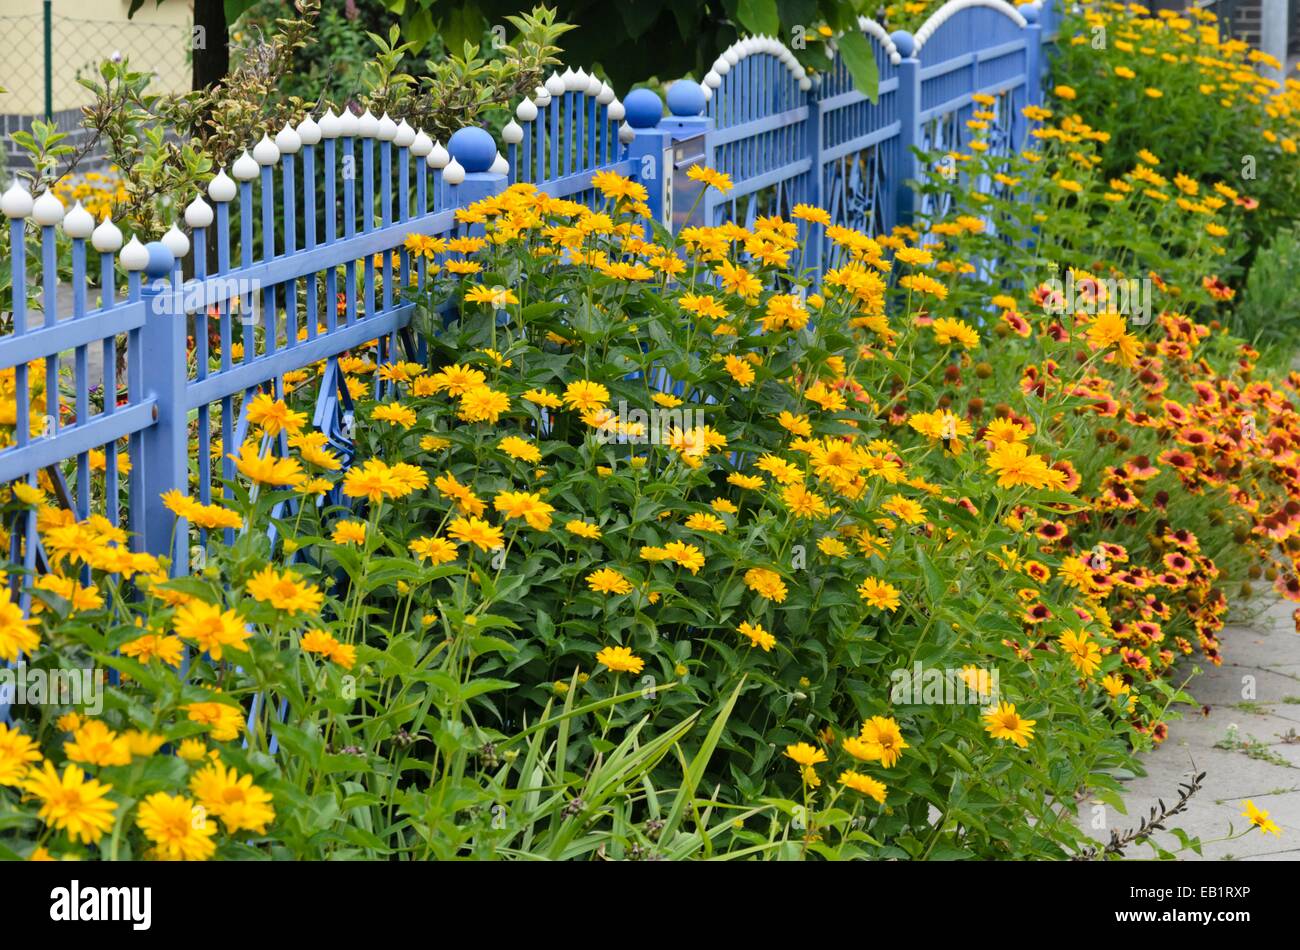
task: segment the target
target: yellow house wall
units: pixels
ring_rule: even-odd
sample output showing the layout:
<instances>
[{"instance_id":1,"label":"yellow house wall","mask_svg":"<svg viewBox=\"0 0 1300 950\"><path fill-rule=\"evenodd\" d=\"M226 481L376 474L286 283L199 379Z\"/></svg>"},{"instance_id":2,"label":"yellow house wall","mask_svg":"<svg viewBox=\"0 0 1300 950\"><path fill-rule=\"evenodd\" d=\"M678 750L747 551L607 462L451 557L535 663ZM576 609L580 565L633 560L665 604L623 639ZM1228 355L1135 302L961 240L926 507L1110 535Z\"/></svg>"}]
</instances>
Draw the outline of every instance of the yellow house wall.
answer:
<instances>
[{"instance_id":1,"label":"yellow house wall","mask_svg":"<svg viewBox=\"0 0 1300 950\"><path fill-rule=\"evenodd\" d=\"M153 71L156 76L151 90L161 92L184 92L190 88L192 5L184 0L166 0L160 6L149 0L128 20L129 0L52 0L53 106L55 113L89 104L93 97L77 81L77 75L94 75L99 62L117 52L129 58L134 69ZM0 0L0 37L4 38L6 53L0 60L0 86L7 91L0 95L0 115L36 115L44 112L43 3L39 0Z\"/></svg>"}]
</instances>

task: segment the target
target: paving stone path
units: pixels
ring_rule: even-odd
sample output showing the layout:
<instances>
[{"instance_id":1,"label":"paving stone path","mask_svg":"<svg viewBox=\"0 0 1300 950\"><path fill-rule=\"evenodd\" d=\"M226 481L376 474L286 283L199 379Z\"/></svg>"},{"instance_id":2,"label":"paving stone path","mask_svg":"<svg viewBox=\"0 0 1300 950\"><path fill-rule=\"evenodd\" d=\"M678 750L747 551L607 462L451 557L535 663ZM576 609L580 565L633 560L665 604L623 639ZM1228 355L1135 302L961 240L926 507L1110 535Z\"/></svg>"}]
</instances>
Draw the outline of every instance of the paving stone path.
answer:
<instances>
[{"instance_id":1,"label":"paving stone path","mask_svg":"<svg viewBox=\"0 0 1300 950\"><path fill-rule=\"evenodd\" d=\"M1186 688L1209 712L1184 709L1184 719L1170 723L1169 739L1142 758L1147 775L1127 780L1123 796L1127 815L1088 799L1079 803L1079 827L1104 842L1112 829L1133 829L1160 798L1168 805L1177 800L1179 785L1188 781L1194 770L1207 773L1186 811L1169 822L1202 841L1204 859L1300 860L1300 640L1290 616L1295 604L1271 599L1258 605L1259 614L1246 624L1229 624L1221 636L1225 660L1220 668L1201 663L1202 672ZM1235 833L1249 824L1241 815L1248 798L1282 828L1280 838L1251 829L1249 834L1224 842L1230 822ZM1128 848L1129 858L1151 858L1155 853L1148 845ZM1175 836L1158 832L1157 839L1171 852L1178 846ZM1178 856L1194 860L1199 856L1187 849ZM1100 819L1107 823L1103 831L1092 826Z\"/></svg>"}]
</instances>

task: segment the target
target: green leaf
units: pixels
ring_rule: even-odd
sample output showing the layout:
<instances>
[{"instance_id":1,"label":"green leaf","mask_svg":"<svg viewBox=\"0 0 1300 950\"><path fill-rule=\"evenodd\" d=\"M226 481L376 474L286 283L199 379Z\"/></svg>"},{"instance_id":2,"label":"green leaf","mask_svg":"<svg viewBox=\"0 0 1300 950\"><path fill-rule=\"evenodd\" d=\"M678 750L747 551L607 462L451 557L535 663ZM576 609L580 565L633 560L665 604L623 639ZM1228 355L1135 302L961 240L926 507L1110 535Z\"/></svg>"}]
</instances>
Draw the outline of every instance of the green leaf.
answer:
<instances>
[{"instance_id":1,"label":"green leaf","mask_svg":"<svg viewBox=\"0 0 1300 950\"><path fill-rule=\"evenodd\" d=\"M780 23L776 0L740 0L737 9L737 18L745 29L753 34L777 35L780 31Z\"/></svg>"},{"instance_id":2,"label":"green leaf","mask_svg":"<svg viewBox=\"0 0 1300 950\"><path fill-rule=\"evenodd\" d=\"M858 91L866 95L873 104L878 102L879 90L879 74L871 42L861 31L852 30L842 35L837 41L840 56L851 75Z\"/></svg>"}]
</instances>

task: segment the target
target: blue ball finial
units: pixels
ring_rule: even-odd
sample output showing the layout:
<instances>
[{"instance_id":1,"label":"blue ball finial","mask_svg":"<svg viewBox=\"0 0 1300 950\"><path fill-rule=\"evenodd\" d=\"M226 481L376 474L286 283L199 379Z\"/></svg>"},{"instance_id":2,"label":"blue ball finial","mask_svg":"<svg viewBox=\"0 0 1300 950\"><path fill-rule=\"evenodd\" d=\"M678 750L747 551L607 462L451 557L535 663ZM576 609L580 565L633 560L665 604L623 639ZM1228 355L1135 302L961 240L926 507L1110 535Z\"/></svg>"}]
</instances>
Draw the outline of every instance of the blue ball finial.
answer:
<instances>
[{"instance_id":1,"label":"blue ball finial","mask_svg":"<svg viewBox=\"0 0 1300 950\"><path fill-rule=\"evenodd\" d=\"M900 56L904 58L911 57L916 50L916 44L914 36L910 32L903 30L899 30L891 34L890 39L894 44Z\"/></svg>"},{"instance_id":2,"label":"blue ball finial","mask_svg":"<svg viewBox=\"0 0 1300 950\"><path fill-rule=\"evenodd\" d=\"M149 278L158 278L170 276L175 264L175 258L172 252L160 241L154 241L147 244L148 259L144 269L145 275Z\"/></svg>"},{"instance_id":3,"label":"blue ball finial","mask_svg":"<svg viewBox=\"0 0 1300 950\"><path fill-rule=\"evenodd\" d=\"M629 93L623 101L626 121L633 128L653 128L663 116L663 104L656 93L648 89L636 89Z\"/></svg>"},{"instance_id":4,"label":"blue ball finial","mask_svg":"<svg viewBox=\"0 0 1300 950\"><path fill-rule=\"evenodd\" d=\"M448 151L467 172L487 172L493 163L497 153L497 146L491 135L483 129L476 127L466 127L454 132L448 141Z\"/></svg>"},{"instance_id":5,"label":"blue ball finial","mask_svg":"<svg viewBox=\"0 0 1300 950\"><path fill-rule=\"evenodd\" d=\"M1039 21L1040 17L1040 11L1037 3L1030 3L1017 8L1027 22L1028 23L1035 23Z\"/></svg>"},{"instance_id":6,"label":"blue ball finial","mask_svg":"<svg viewBox=\"0 0 1300 950\"><path fill-rule=\"evenodd\" d=\"M692 117L701 115L705 111L706 101L703 89L698 83L687 79L682 79L673 83L668 89L666 97L668 108L672 115L678 117Z\"/></svg>"}]
</instances>

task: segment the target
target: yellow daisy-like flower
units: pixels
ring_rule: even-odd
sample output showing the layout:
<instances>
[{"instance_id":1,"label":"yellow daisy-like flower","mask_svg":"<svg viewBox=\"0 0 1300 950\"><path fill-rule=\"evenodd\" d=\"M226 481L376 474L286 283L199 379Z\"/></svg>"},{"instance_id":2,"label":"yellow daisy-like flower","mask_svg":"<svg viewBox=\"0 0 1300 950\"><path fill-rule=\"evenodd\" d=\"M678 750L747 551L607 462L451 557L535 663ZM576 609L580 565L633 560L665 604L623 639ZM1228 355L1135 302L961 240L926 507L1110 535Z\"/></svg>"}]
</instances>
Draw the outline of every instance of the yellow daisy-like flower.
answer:
<instances>
[{"instance_id":1,"label":"yellow daisy-like flower","mask_svg":"<svg viewBox=\"0 0 1300 950\"><path fill-rule=\"evenodd\" d=\"M901 595L899 590L891 584L875 577L868 577L858 587L859 596L871 606L883 610L896 611L901 602Z\"/></svg>"},{"instance_id":2,"label":"yellow daisy-like flower","mask_svg":"<svg viewBox=\"0 0 1300 950\"><path fill-rule=\"evenodd\" d=\"M866 795L874 799L881 804L885 803L887 792L886 786L881 782L863 774L852 770L845 770L839 777L840 784Z\"/></svg>"},{"instance_id":3,"label":"yellow daisy-like flower","mask_svg":"<svg viewBox=\"0 0 1300 950\"><path fill-rule=\"evenodd\" d=\"M1033 727L1037 721L1022 718L1016 711L1014 704L1000 702L998 707L987 712L984 716L986 730L991 737L1015 743L1018 747L1025 748L1033 735Z\"/></svg>"},{"instance_id":4,"label":"yellow daisy-like flower","mask_svg":"<svg viewBox=\"0 0 1300 950\"><path fill-rule=\"evenodd\" d=\"M596 661L615 672L628 672L639 675L644 666L644 660L634 655L629 647L610 646L604 648L596 654Z\"/></svg>"},{"instance_id":5,"label":"yellow daisy-like flower","mask_svg":"<svg viewBox=\"0 0 1300 950\"><path fill-rule=\"evenodd\" d=\"M818 764L828 761L825 751L804 742L787 745L784 755L802 767L809 768Z\"/></svg>"},{"instance_id":6,"label":"yellow daisy-like flower","mask_svg":"<svg viewBox=\"0 0 1300 950\"><path fill-rule=\"evenodd\" d=\"M565 530L570 533L589 540L595 540L601 538L601 531L599 527L588 522L578 519L574 519L567 522L564 526Z\"/></svg>"},{"instance_id":7,"label":"yellow daisy-like flower","mask_svg":"<svg viewBox=\"0 0 1300 950\"><path fill-rule=\"evenodd\" d=\"M601 568L587 575L586 581L590 589L597 593L624 595L630 593L632 589L632 585L623 574L611 568Z\"/></svg>"},{"instance_id":8,"label":"yellow daisy-like flower","mask_svg":"<svg viewBox=\"0 0 1300 950\"><path fill-rule=\"evenodd\" d=\"M234 609L223 610L220 606L196 600L179 607L173 622L174 632L181 638L195 643L215 660L220 660L227 649L244 651L246 642L252 636L244 620ZM269 566L266 570L275 573Z\"/></svg>"},{"instance_id":9,"label":"yellow daisy-like flower","mask_svg":"<svg viewBox=\"0 0 1300 950\"><path fill-rule=\"evenodd\" d=\"M87 779L83 770L75 764L68 764L60 776L52 763L46 761L39 771L32 767L24 783L24 789L42 803L37 814L45 823L56 830L65 831L71 840L93 844L99 841L113 826L117 804L108 798L110 787L92 779Z\"/></svg>"},{"instance_id":10,"label":"yellow daisy-like flower","mask_svg":"<svg viewBox=\"0 0 1300 950\"><path fill-rule=\"evenodd\" d=\"M226 768L221 762L214 762L197 772L190 779L190 789L209 813L219 818L229 832L249 831L255 834L264 834L267 826L276 818L271 795L254 784L252 775L240 775L234 768Z\"/></svg>"},{"instance_id":11,"label":"yellow daisy-like flower","mask_svg":"<svg viewBox=\"0 0 1300 950\"><path fill-rule=\"evenodd\" d=\"M151 842L158 857L164 860L206 860L215 853L215 843L211 840L216 831L215 825L205 819L205 812L192 800L185 796L156 792L146 797L138 808L137 825Z\"/></svg>"},{"instance_id":12,"label":"yellow daisy-like flower","mask_svg":"<svg viewBox=\"0 0 1300 950\"><path fill-rule=\"evenodd\" d=\"M338 544L360 544L365 542L367 523L356 520L345 520L337 523L331 535L331 540Z\"/></svg>"},{"instance_id":13,"label":"yellow daisy-like flower","mask_svg":"<svg viewBox=\"0 0 1300 950\"><path fill-rule=\"evenodd\" d=\"M751 624L743 621L738 628L739 632L750 640L750 645L759 647L765 652L770 652L777 642L775 636L766 630L758 623Z\"/></svg>"}]
</instances>

